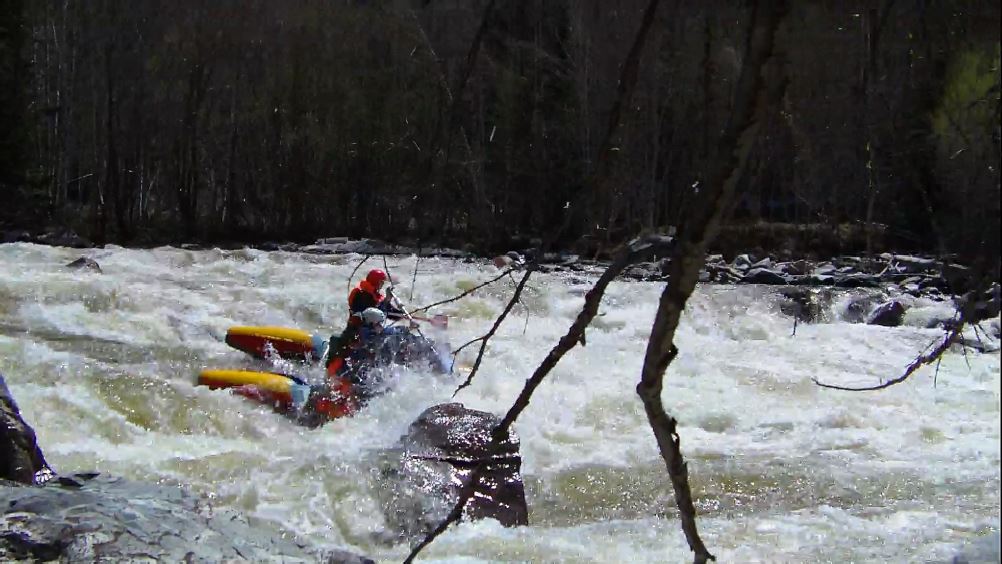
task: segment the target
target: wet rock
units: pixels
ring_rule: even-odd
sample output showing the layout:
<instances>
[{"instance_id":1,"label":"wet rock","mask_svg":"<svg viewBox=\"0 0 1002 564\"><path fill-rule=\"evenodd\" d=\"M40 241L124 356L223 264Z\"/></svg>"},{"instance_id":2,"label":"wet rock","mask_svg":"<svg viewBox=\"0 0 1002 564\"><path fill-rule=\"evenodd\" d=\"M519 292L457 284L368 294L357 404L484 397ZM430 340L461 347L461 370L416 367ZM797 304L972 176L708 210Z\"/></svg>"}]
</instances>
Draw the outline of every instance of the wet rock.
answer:
<instances>
[{"instance_id":1,"label":"wet rock","mask_svg":"<svg viewBox=\"0 0 1002 564\"><path fill-rule=\"evenodd\" d=\"M14 231L5 231L0 242L5 243L26 242L30 242L32 239L29 232L22 230L16 230Z\"/></svg>"},{"instance_id":2,"label":"wet rock","mask_svg":"<svg viewBox=\"0 0 1002 564\"><path fill-rule=\"evenodd\" d=\"M881 294L863 294L854 298L849 302L843 315L843 319L847 322L852 323L863 323L869 318L870 314L875 308L877 304L882 302L886 297Z\"/></svg>"},{"instance_id":3,"label":"wet rock","mask_svg":"<svg viewBox=\"0 0 1002 564\"><path fill-rule=\"evenodd\" d=\"M209 507L205 499L175 487L145 484L95 473L81 473L55 476L47 465L30 426L24 422L2 376L0 376L0 561L120 562L137 561L192 562L246 561L325 562L332 564L370 564L372 560L340 549L317 554L289 533L277 530L266 522L252 521L234 511Z\"/></svg>"},{"instance_id":4,"label":"wet rock","mask_svg":"<svg viewBox=\"0 0 1002 564\"><path fill-rule=\"evenodd\" d=\"M750 266L750 269L771 269L773 265L773 260L768 257L763 259L756 262Z\"/></svg>"},{"instance_id":5,"label":"wet rock","mask_svg":"<svg viewBox=\"0 0 1002 564\"><path fill-rule=\"evenodd\" d=\"M86 239L69 230L48 232L38 237L37 242L48 245L76 248L86 248L93 247L93 243Z\"/></svg>"},{"instance_id":6,"label":"wet rock","mask_svg":"<svg viewBox=\"0 0 1002 564\"><path fill-rule=\"evenodd\" d=\"M824 288L794 287L796 288L784 288L779 291L786 299L780 303L780 309L784 314L797 318L799 322L811 323L828 321L834 294L830 289Z\"/></svg>"},{"instance_id":7,"label":"wet rock","mask_svg":"<svg viewBox=\"0 0 1002 564\"><path fill-rule=\"evenodd\" d=\"M750 268L753 262L751 258L748 254L741 254L736 257L732 263L732 266L737 269L741 269L745 270Z\"/></svg>"},{"instance_id":8,"label":"wet rock","mask_svg":"<svg viewBox=\"0 0 1002 564\"><path fill-rule=\"evenodd\" d=\"M658 272L663 276L667 276L670 274L670 270L672 262L670 258L666 257L658 260L656 264Z\"/></svg>"},{"instance_id":9,"label":"wet rock","mask_svg":"<svg viewBox=\"0 0 1002 564\"><path fill-rule=\"evenodd\" d=\"M660 269L657 264L649 262L644 262L633 265L625 269L623 273L624 277L637 280L650 281L655 281L661 279Z\"/></svg>"},{"instance_id":10,"label":"wet rock","mask_svg":"<svg viewBox=\"0 0 1002 564\"><path fill-rule=\"evenodd\" d=\"M2 375L0 375L0 479L26 484L42 483L52 477L52 473L39 447L32 427L22 418L18 407Z\"/></svg>"},{"instance_id":11,"label":"wet rock","mask_svg":"<svg viewBox=\"0 0 1002 564\"><path fill-rule=\"evenodd\" d=\"M100 266L93 258L81 257L71 262L66 265L67 268L93 271L99 273L103 272Z\"/></svg>"},{"instance_id":12,"label":"wet rock","mask_svg":"<svg viewBox=\"0 0 1002 564\"><path fill-rule=\"evenodd\" d=\"M302 246L301 252L317 254L343 254L347 253L368 254L393 254L403 252L401 247L373 239L365 239L353 240L345 238L337 237L317 240L313 245Z\"/></svg>"},{"instance_id":13,"label":"wet rock","mask_svg":"<svg viewBox=\"0 0 1002 564\"><path fill-rule=\"evenodd\" d=\"M798 261L781 263L777 265L778 269L786 274L796 276L802 276L806 275L810 272L809 263L805 260L796 260Z\"/></svg>"},{"instance_id":14,"label":"wet rock","mask_svg":"<svg viewBox=\"0 0 1002 564\"><path fill-rule=\"evenodd\" d=\"M291 535L277 532L265 523L252 521L233 511L208 506L204 499L176 487L150 485L98 474L78 474L66 477L70 482L53 480L40 487L0 486L0 559L58 560L65 562L117 562L147 560L175 562L241 560L258 561L359 563L372 561L344 551L321 554L314 553Z\"/></svg>"},{"instance_id":15,"label":"wet rock","mask_svg":"<svg viewBox=\"0 0 1002 564\"><path fill-rule=\"evenodd\" d=\"M994 532L985 536L976 538L966 543L961 547L950 561L950 564L982 564L997 563L1002 561L1002 549L1000 546L1002 539L999 532Z\"/></svg>"},{"instance_id":16,"label":"wet rock","mask_svg":"<svg viewBox=\"0 0 1002 564\"><path fill-rule=\"evenodd\" d=\"M433 257L459 259L470 257L471 253L469 251L445 247L436 247L420 248L415 251L412 249L408 252L402 251L409 248L403 247L396 252L399 254L416 254L422 257Z\"/></svg>"},{"instance_id":17,"label":"wet rock","mask_svg":"<svg viewBox=\"0 0 1002 564\"><path fill-rule=\"evenodd\" d=\"M939 264L935 259L917 257L909 255L893 255L892 261L896 264L898 271L909 273L919 273L930 272L936 270Z\"/></svg>"},{"instance_id":18,"label":"wet rock","mask_svg":"<svg viewBox=\"0 0 1002 564\"><path fill-rule=\"evenodd\" d=\"M502 255L500 255L493 258L493 264L499 269L503 270L509 268L520 268L525 262L524 257L519 253L515 251L510 251Z\"/></svg>"},{"instance_id":19,"label":"wet rock","mask_svg":"<svg viewBox=\"0 0 1002 564\"><path fill-rule=\"evenodd\" d=\"M717 283L726 284L735 283L741 281L744 275L741 271L726 265L711 264L706 266L710 276L710 281Z\"/></svg>"},{"instance_id":20,"label":"wet rock","mask_svg":"<svg viewBox=\"0 0 1002 564\"><path fill-rule=\"evenodd\" d=\"M972 283L973 273L971 269L965 266L953 263L944 266L942 274L948 285L951 292L957 294L961 294L969 291Z\"/></svg>"},{"instance_id":21,"label":"wet rock","mask_svg":"<svg viewBox=\"0 0 1002 564\"><path fill-rule=\"evenodd\" d=\"M385 513L387 522L396 534L408 538L424 535L438 524L449 512L457 501L461 489L477 465L485 465L484 474L475 496L466 505L463 517L471 519L493 518L505 526L528 525L528 513L520 471L521 461L518 436L511 436L494 450L489 449L491 431L501 420L493 414L468 409L458 402L431 407L419 416L394 448L381 452L376 466L382 482L376 492Z\"/></svg>"},{"instance_id":22,"label":"wet rock","mask_svg":"<svg viewBox=\"0 0 1002 564\"><path fill-rule=\"evenodd\" d=\"M880 281L878 276L861 273L850 273L850 274L835 277L835 286L846 288L876 288L880 287Z\"/></svg>"},{"instance_id":23,"label":"wet rock","mask_svg":"<svg viewBox=\"0 0 1002 564\"><path fill-rule=\"evenodd\" d=\"M983 294L973 297L976 301L974 308L973 318L973 322L977 323L986 320L995 318L1000 315L1000 306L1002 306L1002 297L999 284L995 283L986 291ZM970 297L965 299L971 299Z\"/></svg>"},{"instance_id":24,"label":"wet rock","mask_svg":"<svg viewBox=\"0 0 1002 564\"><path fill-rule=\"evenodd\" d=\"M272 251L295 252L299 251L301 247L299 244L291 242L266 242L258 245L254 248L265 251Z\"/></svg>"},{"instance_id":25,"label":"wet rock","mask_svg":"<svg viewBox=\"0 0 1002 564\"><path fill-rule=\"evenodd\" d=\"M813 276L830 276L836 274L837 268L833 264L829 263L825 263L814 268L812 272Z\"/></svg>"},{"instance_id":26,"label":"wet rock","mask_svg":"<svg viewBox=\"0 0 1002 564\"><path fill-rule=\"evenodd\" d=\"M789 281L782 273L777 271L758 267L760 268L751 268L743 278L741 282L752 284L781 285L786 285Z\"/></svg>"},{"instance_id":27,"label":"wet rock","mask_svg":"<svg viewBox=\"0 0 1002 564\"><path fill-rule=\"evenodd\" d=\"M898 301L891 301L881 305L868 316L867 320L867 324L889 327L896 327L901 325L906 309L904 305Z\"/></svg>"}]
</instances>

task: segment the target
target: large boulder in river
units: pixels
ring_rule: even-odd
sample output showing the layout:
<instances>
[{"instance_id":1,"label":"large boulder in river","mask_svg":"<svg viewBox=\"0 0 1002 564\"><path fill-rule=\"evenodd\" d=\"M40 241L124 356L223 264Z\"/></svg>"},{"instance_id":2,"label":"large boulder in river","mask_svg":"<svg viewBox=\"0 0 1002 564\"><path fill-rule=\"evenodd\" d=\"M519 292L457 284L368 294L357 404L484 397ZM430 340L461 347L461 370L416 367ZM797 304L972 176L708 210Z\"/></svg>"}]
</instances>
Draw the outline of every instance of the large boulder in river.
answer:
<instances>
[{"instance_id":1,"label":"large boulder in river","mask_svg":"<svg viewBox=\"0 0 1002 564\"><path fill-rule=\"evenodd\" d=\"M146 484L94 473L55 476L47 466L32 429L22 418L2 376L0 376L0 561L121 562L146 561L182 562L263 561L286 562L323 562L329 564L369 564L372 560L341 550L319 552L265 521L257 522L231 510L211 507L204 498L179 487Z\"/></svg>"},{"instance_id":2,"label":"large boulder in river","mask_svg":"<svg viewBox=\"0 0 1002 564\"><path fill-rule=\"evenodd\" d=\"M518 438L513 434L494 448L490 448L491 432L501 419L493 414L469 409L456 402L430 407L414 421L395 447L380 453L377 468L382 482L376 493L382 505L388 524L398 536L413 538L426 534L447 516L459 498L461 488L467 483L474 468L483 464L482 478L474 496L466 504L463 516L469 519L493 518L505 526L528 525L528 512L520 471L521 461Z\"/></svg>"},{"instance_id":3,"label":"large boulder in river","mask_svg":"<svg viewBox=\"0 0 1002 564\"><path fill-rule=\"evenodd\" d=\"M21 417L19 409L10 392L2 375L0 375L0 480L7 480L24 484L40 483L49 478L52 474L37 443L34 431Z\"/></svg>"},{"instance_id":4,"label":"large boulder in river","mask_svg":"<svg viewBox=\"0 0 1002 564\"><path fill-rule=\"evenodd\" d=\"M41 486L29 487L0 482L0 560L23 559L37 561L57 560L61 562L130 562L135 561L198 562L247 561L316 562L362 564L371 560L340 550L318 554L289 535L279 533L265 523L256 523L233 511L210 507L203 499L180 488L147 484L96 474L78 474L54 479Z\"/></svg>"}]
</instances>

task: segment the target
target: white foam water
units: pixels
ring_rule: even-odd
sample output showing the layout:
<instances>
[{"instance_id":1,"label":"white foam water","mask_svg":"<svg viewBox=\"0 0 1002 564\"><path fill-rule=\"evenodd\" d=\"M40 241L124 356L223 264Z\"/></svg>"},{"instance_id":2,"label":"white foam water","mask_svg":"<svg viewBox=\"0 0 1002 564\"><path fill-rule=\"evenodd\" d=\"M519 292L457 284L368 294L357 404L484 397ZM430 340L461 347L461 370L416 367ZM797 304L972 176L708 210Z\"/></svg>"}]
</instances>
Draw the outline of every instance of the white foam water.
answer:
<instances>
[{"instance_id":1,"label":"white foam water","mask_svg":"<svg viewBox=\"0 0 1002 564\"><path fill-rule=\"evenodd\" d=\"M0 368L56 470L96 470L151 481L186 484L220 504L278 523L319 545L348 547L383 560L400 561L408 548L377 541L383 524L369 462L373 450L392 445L421 410L450 399L460 380L401 370L394 388L353 418L334 421L318 430L308 430L242 398L193 385L199 369L255 366L248 357L221 342L230 325L285 325L328 334L343 328L349 276L362 257L237 250L125 249L78 250L23 244L0 245ZM948 315L948 305L916 300L902 327L888 328L840 322L793 326L770 287L700 285L687 308L677 340L681 353L669 369L662 400L678 420L704 541L721 562L948 561L960 542L999 530L1000 353L948 352L939 367L924 367L905 383L879 392L851 393L818 388L810 379L845 385L869 385L896 376L941 333L924 327L930 318ZM531 525L510 530L488 521L455 526L423 553L428 562L683 562L691 559L680 529L671 489L635 389L661 283L613 282L583 346L575 349L552 371L518 422ZM534 274L519 305L488 345L477 380L455 397L469 407L504 414L534 369L578 314L589 280L579 274ZM419 269L410 304L417 306L450 297L498 274L489 263L397 257L386 262L399 283L398 296L409 297L412 270ZM514 280L505 280L441 309L450 316L446 337L455 347L486 332L514 289ZM98 260L104 273L68 270L64 265L84 255ZM476 346L461 353L460 364L471 364Z\"/></svg>"}]
</instances>

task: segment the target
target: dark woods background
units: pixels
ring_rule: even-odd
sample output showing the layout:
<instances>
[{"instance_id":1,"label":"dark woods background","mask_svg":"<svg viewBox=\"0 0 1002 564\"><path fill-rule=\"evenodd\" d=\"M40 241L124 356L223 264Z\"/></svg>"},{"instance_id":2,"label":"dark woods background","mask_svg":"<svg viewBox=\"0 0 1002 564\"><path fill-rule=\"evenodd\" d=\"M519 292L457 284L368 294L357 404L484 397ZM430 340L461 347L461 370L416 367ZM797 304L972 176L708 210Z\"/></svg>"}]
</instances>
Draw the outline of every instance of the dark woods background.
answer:
<instances>
[{"instance_id":1,"label":"dark woods background","mask_svg":"<svg viewBox=\"0 0 1002 564\"><path fill-rule=\"evenodd\" d=\"M310 241L323 236L350 235L501 250L551 233L573 211L559 246L592 253L643 229L683 224L728 117L731 89L741 66L751 7L746 1L663 0L640 60L636 87L611 142L610 180L602 191L586 189L603 146L621 70L649 0L293 0L0 0L0 219L9 227L67 226L99 243L146 244L167 241ZM782 102L771 110L739 185L741 196L719 243L722 248L754 245L800 252L906 249L998 257L1000 200L999 3L994 1L891 0L853 3L817 0L794 3L778 39L787 86Z\"/></svg>"}]
</instances>

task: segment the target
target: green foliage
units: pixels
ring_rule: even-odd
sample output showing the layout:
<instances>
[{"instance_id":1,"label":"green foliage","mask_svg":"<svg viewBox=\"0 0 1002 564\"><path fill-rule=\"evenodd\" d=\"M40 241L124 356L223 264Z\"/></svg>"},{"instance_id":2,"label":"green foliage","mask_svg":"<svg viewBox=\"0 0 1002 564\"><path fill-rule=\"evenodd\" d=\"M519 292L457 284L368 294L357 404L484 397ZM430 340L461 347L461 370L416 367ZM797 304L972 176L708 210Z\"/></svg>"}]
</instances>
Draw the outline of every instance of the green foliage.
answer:
<instances>
[{"instance_id":1,"label":"green foliage","mask_svg":"<svg viewBox=\"0 0 1002 564\"><path fill-rule=\"evenodd\" d=\"M947 154L966 149L974 149L973 144L980 144L983 138L991 136L992 129L998 126L999 112L999 92L1000 46L997 42L992 48L973 49L956 54L951 62L946 78L940 103L931 116L932 131L938 142L940 150Z\"/></svg>"}]
</instances>

